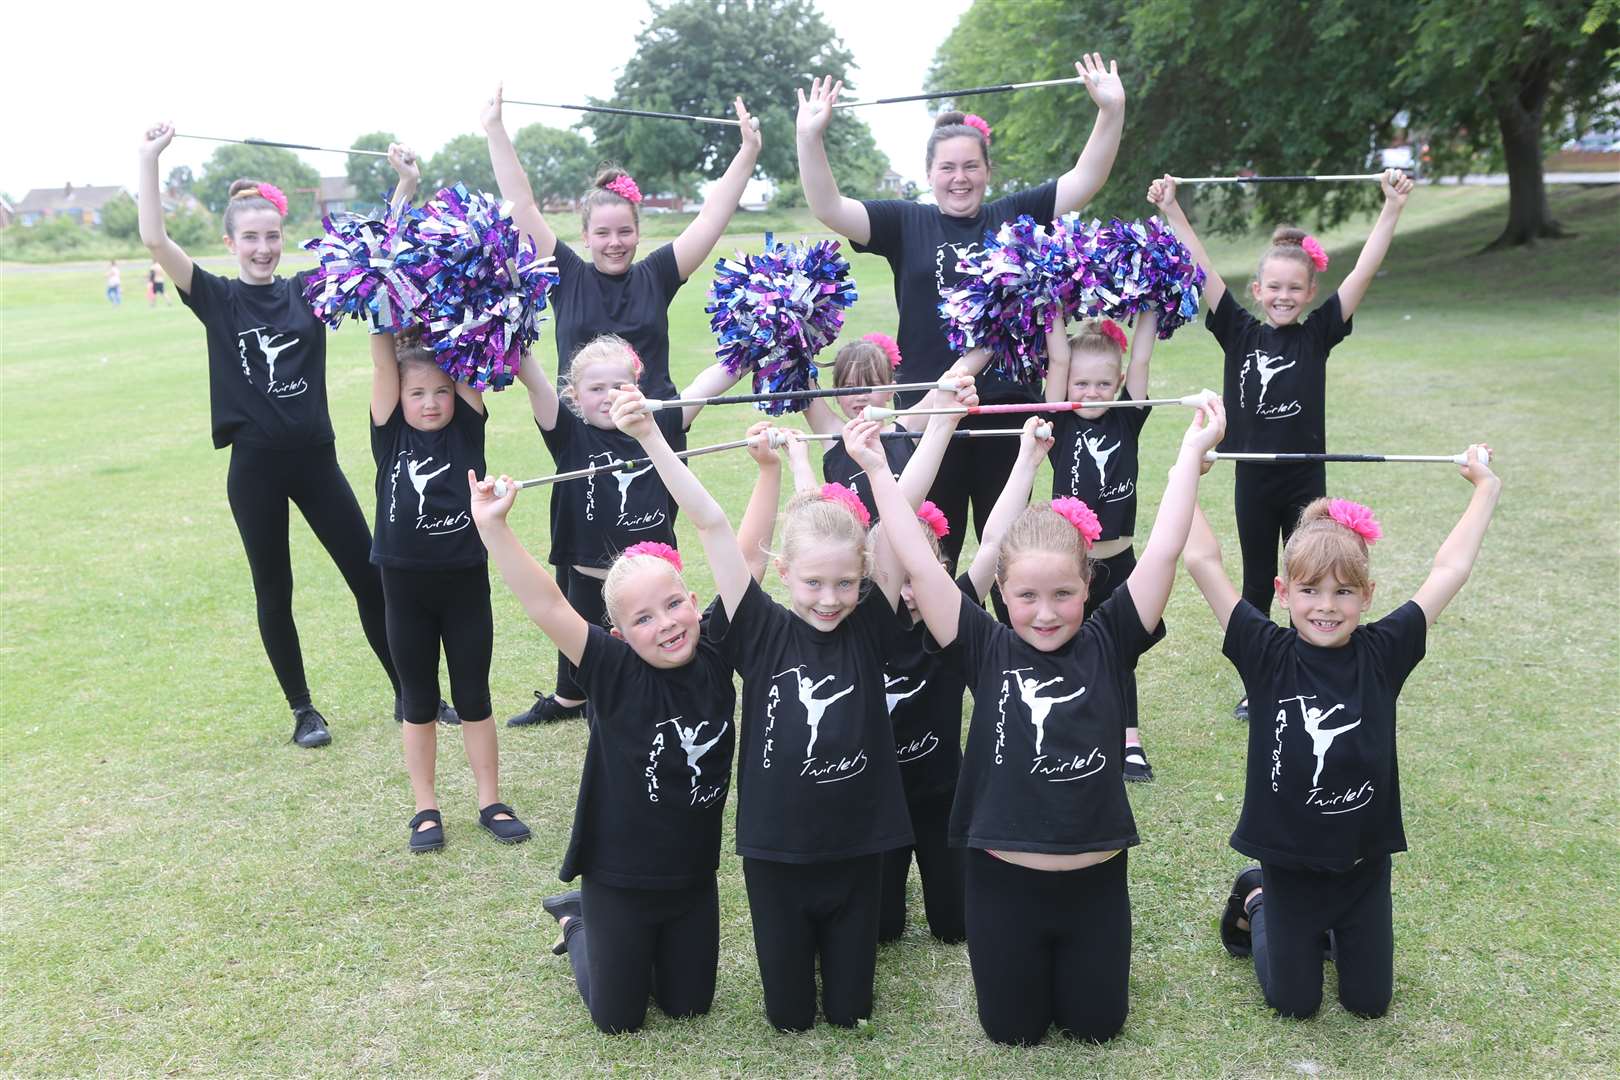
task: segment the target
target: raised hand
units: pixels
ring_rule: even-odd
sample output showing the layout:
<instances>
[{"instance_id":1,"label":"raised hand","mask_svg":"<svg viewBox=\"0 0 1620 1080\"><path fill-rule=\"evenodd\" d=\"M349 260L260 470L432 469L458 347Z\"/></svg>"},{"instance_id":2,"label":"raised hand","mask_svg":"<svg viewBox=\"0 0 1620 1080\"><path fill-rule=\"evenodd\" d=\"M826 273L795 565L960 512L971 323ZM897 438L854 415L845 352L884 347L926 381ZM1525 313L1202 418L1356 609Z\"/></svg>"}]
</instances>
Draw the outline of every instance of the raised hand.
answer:
<instances>
[{"instance_id":1,"label":"raised hand","mask_svg":"<svg viewBox=\"0 0 1620 1080\"><path fill-rule=\"evenodd\" d=\"M975 376L959 372L954 374L957 381L957 387L954 393L957 405L970 408L976 407L980 400L976 387Z\"/></svg>"},{"instance_id":2,"label":"raised hand","mask_svg":"<svg viewBox=\"0 0 1620 1080\"><path fill-rule=\"evenodd\" d=\"M486 103L480 114L480 123L484 130L488 131L503 125L502 109L503 103L503 84L498 83L494 94Z\"/></svg>"},{"instance_id":3,"label":"raised hand","mask_svg":"<svg viewBox=\"0 0 1620 1080\"><path fill-rule=\"evenodd\" d=\"M843 429L843 441L850 458L865 471L870 472L889 469L888 462L882 447L881 433L884 427L881 423L857 418L849 421Z\"/></svg>"},{"instance_id":4,"label":"raised hand","mask_svg":"<svg viewBox=\"0 0 1620 1080\"><path fill-rule=\"evenodd\" d=\"M1460 475L1477 487L1485 482L1499 480L1486 461L1482 459L1482 455L1494 460L1496 455L1486 443L1470 445L1466 454L1467 464L1459 467Z\"/></svg>"},{"instance_id":5,"label":"raised hand","mask_svg":"<svg viewBox=\"0 0 1620 1080\"><path fill-rule=\"evenodd\" d=\"M734 102L734 109L741 124L741 133L743 148L751 149L756 158L762 147L762 137L758 120L749 113L741 97L739 95Z\"/></svg>"},{"instance_id":6,"label":"raised hand","mask_svg":"<svg viewBox=\"0 0 1620 1080\"><path fill-rule=\"evenodd\" d=\"M833 106L837 101L842 89L842 81L828 77L813 79L810 94L807 98L802 88L797 89L798 109L796 124L797 133L802 136L823 137L831 118Z\"/></svg>"},{"instance_id":7,"label":"raised hand","mask_svg":"<svg viewBox=\"0 0 1620 1080\"><path fill-rule=\"evenodd\" d=\"M397 143L390 143L387 151L389 162L401 180L413 190L420 183L420 166L416 153L406 145Z\"/></svg>"},{"instance_id":8,"label":"raised hand","mask_svg":"<svg viewBox=\"0 0 1620 1080\"><path fill-rule=\"evenodd\" d=\"M1031 416L1024 423L1020 437L1020 459L1037 462L1047 456L1055 441L1053 430L1049 419L1038 416Z\"/></svg>"},{"instance_id":9,"label":"raised hand","mask_svg":"<svg viewBox=\"0 0 1620 1080\"><path fill-rule=\"evenodd\" d=\"M1117 60L1110 61L1105 69L1100 53L1083 54L1081 61L1076 62L1075 67L1093 101L1101 111L1122 108L1125 103L1125 93L1117 69Z\"/></svg>"},{"instance_id":10,"label":"raised hand","mask_svg":"<svg viewBox=\"0 0 1620 1080\"><path fill-rule=\"evenodd\" d=\"M641 441L657 429L651 413L646 409L644 396L641 390L633 384L625 383L611 393L611 417L617 429Z\"/></svg>"},{"instance_id":11,"label":"raised hand","mask_svg":"<svg viewBox=\"0 0 1620 1080\"><path fill-rule=\"evenodd\" d=\"M145 130L139 151L143 157L157 158L171 142L174 137L175 131L173 125L167 122L161 122Z\"/></svg>"},{"instance_id":12,"label":"raised hand","mask_svg":"<svg viewBox=\"0 0 1620 1080\"><path fill-rule=\"evenodd\" d=\"M1147 195L1147 201L1163 210L1176 203L1177 185L1175 178L1167 173L1161 178L1151 182Z\"/></svg>"},{"instance_id":13,"label":"raised hand","mask_svg":"<svg viewBox=\"0 0 1620 1080\"><path fill-rule=\"evenodd\" d=\"M1414 186L1414 181L1399 169L1387 169L1379 181L1387 204L1393 204L1398 207L1403 207Z\"/></svg>"},{"instance_id":14,"label":"raised hand","mask_svg":"<svg viewBox=\"0 0 1620 1080\"><path fill-rule=\"evenodd\" d=\"M504 523L508 513L515 500L518 489L508 476L503 474L499 478L505 492L502 496L496 496L496 478L478 479L475 472L469 468L467 476L470 493L470 508L475 525L481 528Z\"/></svg>"},{"instance_id":15,"label":"raised hand","mask_svg":"<svg viewBox=\"0 0 1620 1080\"><path fill-rule=\"evenodd\" d=\"M1226 426L1226 415L1223 402L1219 396L1211 394L1207 397L1204 404L1196 410L1183 439L1182 446L1196 451L1200 458L1217 445L1224 435Z\"/></svg>"},{"instance_id":16,"label":"raised hand","mask_svg":"<svg viewBox=\"0 0 1620 1080\"><path fill-rule=\"evenodd\" d=\"M745 433L748 440L747 450L749 454L760 467L767 467L780 464L772 439L772 425L770 420L762 419L752 424Z\"/></svg>"}]
</instances>

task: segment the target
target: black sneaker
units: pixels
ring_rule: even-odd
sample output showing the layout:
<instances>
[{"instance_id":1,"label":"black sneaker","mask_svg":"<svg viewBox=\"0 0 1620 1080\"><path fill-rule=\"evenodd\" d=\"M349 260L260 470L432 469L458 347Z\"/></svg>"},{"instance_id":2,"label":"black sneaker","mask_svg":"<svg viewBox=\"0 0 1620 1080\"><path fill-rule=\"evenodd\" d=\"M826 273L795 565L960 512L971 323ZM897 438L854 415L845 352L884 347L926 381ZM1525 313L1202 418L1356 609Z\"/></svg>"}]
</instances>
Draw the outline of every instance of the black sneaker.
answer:
<instances>
[{"instance_id":1,"label":"black sneaker","mask_svg":"<svg viewBox=\"0 0 1620 1080\"><path fill-rule=\"evenodd\" d=\"M1154 778L1153 771L1142 747L1138 745L1125 747L1123 777L1127 782L1144 783L1151 783Z\"/></svg>"},{"instance_id":2,"label":"black sneaker","mask_svg":"<svg viewBox=\"0 0 1620 1080\"><path fill-rule=\"evenodd\" d=\"M295 726L292 741L302 748L315 748L328 745L331 741L331 736L323 717L312 705L306 705L294 709Z\"/></svg>"},{"instance_id":3,"label":"black sneaker","mask_svg":"<svg viewBox=\"0 0 1620 1080\"><path fill-rule=\"evenodd\" d=\"M1235 719L1241 722L1248 722L1249 718L1249 702L1246 696L1233 708L1233 715Z\"/></svg>"},{"instance_id":4,"label":"black sneaker","mask_svg":"<svg viewBox=\"0 0 1620 1080\"><path fill-rule=\"evenodd\" d=\"M553 695L535 691L536 703L525 712L509 719L506 726L517 727L551 723L561 720L583 717L585 708L583 703L571 706L560 705Z\"/></svg>"}]
</instances>

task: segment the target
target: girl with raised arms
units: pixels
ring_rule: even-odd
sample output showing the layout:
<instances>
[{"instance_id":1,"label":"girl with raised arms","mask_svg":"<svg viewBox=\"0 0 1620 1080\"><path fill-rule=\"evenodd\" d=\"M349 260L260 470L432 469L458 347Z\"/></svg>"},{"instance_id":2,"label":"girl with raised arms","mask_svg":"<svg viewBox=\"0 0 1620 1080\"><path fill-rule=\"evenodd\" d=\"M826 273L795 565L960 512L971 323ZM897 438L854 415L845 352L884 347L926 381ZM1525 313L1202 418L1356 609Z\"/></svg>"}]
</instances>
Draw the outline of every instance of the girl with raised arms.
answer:
<instances>
[{"instance_id":1,"label":"girl with raised arms","mask_svg":"<svg viewBox=\"0 0 1620 1080\"><path fill-rule=\"evenodd\" d=\"M865 467L884 517L887 545L897 551L932 643L964 672L975 697L963 767L950 820L950 843L966 848L966 930L981 1023L988 1037L1002 1043L1037 1044L1054 1022L1069 1037L1102 1042L1118 1033L1127 1015L1131 927L1125 849L1139 842L1120 772L1125 723L1125 674L1162 634L1161 619L1194 507L1202 457L1224 432L1224 407L1213 397L1197 413L1185 434L1152 530L1135 570L1091 618L1084 618L1091 564L1086 550L1099 534L1095 516L1077 499L1038 504L1022 511L1003 537L996 575L1012 622L1006 626L951 586L949 574L932 556L876 444L877 425L855 425L848 437L851 455Z\"/></svg>"},{"instance_id":2,"label":"girl with raised arms","mask_svg":"<svg viewBox=\"0 0 1620 1080\"><path fill-rule=\"evenodd\" d=\"M226 490L251 571L261 640L294 719L293 741L301 747L321 747L332 740L324 718L312 704L292 609L293 579L288 539L289 503L295 503L341 573L356 601L366 638L393 686L397 706L401 689L388 648L380 574L369 560L370 532L354 494L338 464L326 395L325 328L302 299L303 271L288 280L275 275L282 253L286 197L273 185L246 180L233 182L224 214L225 245L239 263L235 278L219 277L201 268L166 234L159 181L159 157L175 136L173 126L164 122L145 131L140 150L140 232L143 243L179 289L183 302L205 326L213 441L216 448L232 447Z\"/></svg>"},{"instance_id":3,"label":"girl with raised arms","mask_svg":"<svg viewBox=\"0 0 1620 1080\"><path fill-rule=\"evenodd\" d=\"M1412 180L1393 168L1380 180L1385 202L1354 267L1335 291L1305 317L1318 289L1317 274L1328 267L1328 256L1315 238L1292 226L1279 226L1260 260L1249 291L1263 314L1260 320L1245 311L1217 271L1178 202L1176 179L1167 175L1151 184L1147 197L1162 213L1205 271L1206 324L1224 351L1223 396L1232 410L1232 425L1223 452L1325 452L1326 363L1331 350L1354 330L1351 321L1388 252L1400 214L1413 187ZM1234 502L1243 567L1243 597L1262 613L1269 613L1280 538L1285 545L1305 505L1327 493L1324 463L1281 464L1238 462L1235 472ZM1241 720L1249 717L1246 698L1233 711Z\"/></svg>"},{"instance_id":4,"label":"girl with raised arms","mask_svg":"<svg viewBox=\"0 0 1620 1080\"><path fill-rule=\"evenodd\" d=\"M1322 998L1324 936L1332 933L1341 1005L1369 1019L1385 1013L1393 994L1392 853L1405 850L1396 753L1396 704L1404 682L1426 653L1427 634L1472 571L1500 494L1500 481L1488 467L1489 447L1470 446L1461 474L1474 488L1468 506L1434 557L1432 569L1412 599L1371 624L1360 624L1374 599L1368 549L1383 534L1370 509L1345 500L1321 498L1308 505L1288 541L1274 591L1293 625L1283 629L1236 591L1223 570L1218 542L1201 512L1195 515L1185 555L1186 566L1224 631L1223 651L1241 676L1252 707L1244 801L1231 846L1260 862L1238 875L1221 922L1222 942L1234 956L1250 955L1267 1004L1286 1017L1305 1018L1317 1012Z\"/></svg>"},{"instance_id":5,"label":"girl with raised arms","mask_svg":"<svg viewBox=\"0 0 1620 1080\"><path fill-rule=\"evenodd\" d=\"M854 242L855 250L880 254L890 263L899 312L898 345L903 358L901 382L922 382L939 378L955 361L936 313L942 291L960 280L956 261L979 246L986 231L1026 213L1041 223L1086 205L1103 185L1115 159L1124 122L1125 94L1114 63L1105 66L1100 55L1090 54L1075 65L1099 111L1094 127L1073 168L1052 182L985 202L991 175L990 128L982 119L953 112L939 115L926 147L925 164L935 206L899 200L858 201L841 195L823 141L843 84L831 77L813 80L808 97L800 90L797 124L798 159L806 198L818 221ZM1018 449L999 440L951 447L930 498L957 526L943 545L953 565L960 551L971 504L975 531L982 535L985 520L1014 463ZM1024 388L982 378L979 389L984 402L1034 400Z\"/></svg>"}]
</instances>

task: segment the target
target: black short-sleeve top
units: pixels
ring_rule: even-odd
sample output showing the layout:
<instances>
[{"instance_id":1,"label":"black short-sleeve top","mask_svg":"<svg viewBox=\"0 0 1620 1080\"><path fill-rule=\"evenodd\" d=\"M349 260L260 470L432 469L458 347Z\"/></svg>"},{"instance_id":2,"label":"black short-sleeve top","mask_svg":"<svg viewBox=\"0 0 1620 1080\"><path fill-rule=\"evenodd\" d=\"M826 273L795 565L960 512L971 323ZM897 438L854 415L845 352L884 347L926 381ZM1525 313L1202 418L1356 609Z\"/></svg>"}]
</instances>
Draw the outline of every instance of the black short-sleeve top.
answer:
<instances>
[{"instance_id":1,"label":"black short-sleeve top","mask_svg":"<svg viewBox=\"0 0 1620 1080\"><path fill-rule=\"evenodd\" d=\"M667 400L675 397L676 389L670 377L668 306L684 282L680 275L672 243L662 245L621 275L603 274L559 237L554 253L560 278L554 290L559 373L566 370L569 361L579 349L601 334L615 334L627 340L645 364L640 386L649 397Z\"/></svg>"},{"instance_id":2,"label":"black short-sleeve top","mask_svg":"<svg viewBox=\"0 0 1620 1080\"><path fill-rule=\"evenodd\" d=\"M437 431L420 431L407 424L399 405L384 424L370 423L371 445L377 469L372 563L399 569L447 569L484 565L487 554L471 518L467 471L472 468L480 478L485 476L485 415L457 396L449 422Z\"/></svg>"},{"instance_id":3,"label":"black short-sleeve top","mask_svg":"<svg viewBox=\"0 0 1620 1080\"><path fill-rule=\"evenodd\" d=\"M907 846L912 838L886 705L883 663L901 627L880 590L873 588L835 630L818 631L752 583L729 621L722 606L716 608L711 626L725 655L742 680L738 781L737 850L742 856L780 862L807 863L851 858Z\"/></svg>"},{"instance_id":4,"label":"black short-sleeve top","mask_svg":"<svg viewBox=\"0 0 1620 1080\"><path fill-rule=\"evenodd\" d=\"M624 548L648 540L675 546L675 503L637 440L619 430L599 428L587 423L562 403L553 429L540 431L560 473L629 460L634 467L552 484L551 503L552 565L579 565L606 569ZM653 415L666 440L677 452L685 448L681 409L657 410Z\"/></svg>"},{"instance_id":5,"label":"black short-sleeve top","mask_svg":"<svg viewBox=\"0 0 1620 1080\"><path fill-rule=\"evenodd\" d=\"M824 482L841 484L852 489L860 499L875 523L879 518L878 509L863 468L851 459L841 440L830 443L821 458ZM897 481L912 456L915 448L915 441L908 439L881 439L891 474Z\"/></svg>"},{"instance_id":6,"label":"black short-sleeve top","mask_svg":"<svg viewBox=\"0 0 1620 1080\"><path fill-rule=\"evenodd\" d=\"M735 702L731 668L708 635L708 615L693 661L677 669L658 669L641 660L625 642L592 625L577 673L594 709L571 837L559 876L567 882L582 874L596 882L630 888L671 889L695 886L712 877L718 865L723 812L730 783L734 745L733 713Z\"/></svg>"},{"instance_id":7,"label":"black short-sleeve top","mask_svg":"<svg viewBox=\"0 0 1620 1080\"><path fill-rule=\"evenodd\" d=\"M1207 313L1206 324L1224 351L1223 396L1228 412L1228 431L1219 449L1228 452L1325 452L1325 366L1330 350L1352 332L1351 320L1343 318L1336 291L1301 322L1276 328L1254 317L1236 301L1233 289L1227 289L1219 303Z\"/></svg>"},{"instance_id":8,"label":"black short-sleeve top","mask_svg":"<svg viewBox=\"0 0 1620 1080\"><path fill-rule=\"evenodd\" d=\"M1036 649L967 596L962 597L957 637L943 653L966 673L974 698L967 744L948 831L950 844L983 849L1066 854L1125 849L1140 842L1123 781L1124 730L1128 722L1125 681L1140 655L1164 636L1162 624L1150 632L1143 627L1126 582L1110 596L1063 647L1049 653Z\"/></svg>"},{"instance_id":9,"label":"black short-sleeve top","mask_svg":"<svg viewBox=\"0 0 1620 1080\"><path fill-rule=\"evenodd\" d=\"M194 264L190 290L180 290L181 300L206 328L212 435L216 449L235 443L271 449L292 449L331 444L334 440L326 393L326 329L305 304L302 293L306 271L259 286L215 275Z\"/></svg>"},{"instance_id":10,"label":"black short-sleeve top","mask_svg":"<svg viewBox=\"0 0 1620 1080\"><path fill-rule=\"evenodd\" d=\"M926 650L926 629L920 620L911 623L892 647L885 668L885 694L896 745L896 753L908 804L954 790L961 767L962 703L968 686L964 671L943 653ZM955 580L964 597L979 601L970 577L965 572Z\"/></svg>"},{"instance_id":11,"label":"black short-sleeve top","mask_svg":"<svg viewBox=\"0 0 1620 1080\"><path fill-rule=\"evenodd\" d=\"M985 232L1027 214L1043 225L1055 218L1056 180L985 203L971 218L946 215L938 207L901 200L864 201L870 224L870 239L864 244L853 244L855 251L882 255L891 265L899 314L897 341L904 361L896 375L899 382L924 382L939 379L957 358L948 345L938 310L942 295L962 279L956 268L958 260L982 248ZM985 373L978 378L978 390L983 401L1035 400L1030 389L1010 383ZM903 407L912 404L922 392L898 395Z\"/></svg>"},{"instance_id":12,"label":"black short-sleeve top","mask_svg":"<svg viewBox=\"0 0 1620 1080\"><path fill-rule=\"evenodd\" d=\"M1053 469L1052 498L1073 497L1082 500L1096 513L1102 530L1099 539L1110 540L1134 534L1137 504L1138 450L1139 436L1152 407L1118 407L1108 409L1096 420L1082 418L1077 411L1056 414L1052 419L1054 443L1048 455Z\"/></svg>"},{"instance_id":13,"label":"black short-sleeve top","mask_svg":"<svg viewBox=\"0 0 1620 1080\"><path fill-rule=\"evenodd\" d=\"M1400 803L1396 747L1396 705L1401 686L1425 654L1427 623L1422 609L1412 600L1377 621L1357 627L1346 646L1331 648L1309 644L1294 629L1279 626L1246 601L1238 602L1229 620L1222 650L1242 677L1250 705L1248 761L1243 809L1230 842L1240 852L1265 862L1337 871L1348 869L1361 859L1406 850Z\"/></svg>"}]
</instances>

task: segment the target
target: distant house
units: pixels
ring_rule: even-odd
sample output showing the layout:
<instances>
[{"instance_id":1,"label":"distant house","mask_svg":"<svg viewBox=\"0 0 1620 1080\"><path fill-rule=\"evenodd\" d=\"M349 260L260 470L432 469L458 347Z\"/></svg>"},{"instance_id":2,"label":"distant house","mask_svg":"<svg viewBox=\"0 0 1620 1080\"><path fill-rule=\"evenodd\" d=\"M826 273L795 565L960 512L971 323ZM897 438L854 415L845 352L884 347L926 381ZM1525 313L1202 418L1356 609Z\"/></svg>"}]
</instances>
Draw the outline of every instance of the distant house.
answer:
<instances>
[{"instance_id":1,"label":"distant house","mask_svg":"<svg viewBox=\"0 0 1620 1080\"><path fill-rule=\"evenodd\" d=\"M878 190L880 194L893 195L902 195L905 185L905 178L891 168L885 171L878 184Z\"/></svg>"},{"instance_id":2,"label":"distant house","mask_svg":"<svg viewBox=\"0 0 1620 1080\"><path fill-rule=\"evenodd\" d=\"M77 187L68 183L60 188L30 190L14 209L16 224L32 226L53 218L67 217L84 226L99 225L101 221L101 210L108 202L121 195L129 195L123 186L89 186Z\"/></svg>"},{"instance_id":3,"label":"distant house","mask_svg":"<svg viewBox=\"0 0 1620 1080\"><path fill-rule=\"evenodd\" d=\"M357 209L358 191L345 175L337 177L321 177L316 194L318 218Z\"/></svg>"},{"instance_id":4,"label":"distant house","mask_svg":"<svg viewBox=\"0 0 1620 1080\"><path fill-rule=\"evenodd\" d=\"M8 228L13 224L14 218L14 209L11 204L2 197L0 197L0 230Z\"/></svg>"}]
</instances>

